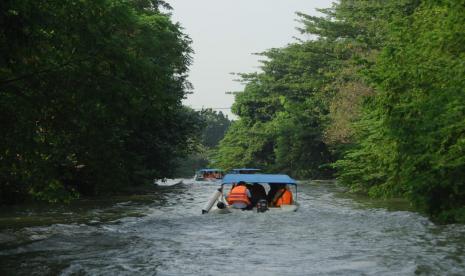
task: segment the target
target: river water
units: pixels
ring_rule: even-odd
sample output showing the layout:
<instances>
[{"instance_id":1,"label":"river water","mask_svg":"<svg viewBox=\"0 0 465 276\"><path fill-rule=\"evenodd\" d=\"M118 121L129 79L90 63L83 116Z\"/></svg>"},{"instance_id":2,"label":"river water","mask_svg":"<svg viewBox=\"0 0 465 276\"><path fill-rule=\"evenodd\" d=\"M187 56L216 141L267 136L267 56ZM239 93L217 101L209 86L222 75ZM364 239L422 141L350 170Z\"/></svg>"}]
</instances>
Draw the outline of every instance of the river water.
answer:
<instances>
[{"instance_id":1,"label":"river water","mask_svg":"<svg viewBox=\"0 0 465 276\"><path fill-rule=\"evenodd\" d=\"M7 209L0 212L0 275L465 275L465 225L437 226L420 214L408 211L395 202L383 203L348 197L332 182L304 182L299 186L298 199L301 205L297 212L284 214L258 213L247 211L234 214L201 214L202 207L218 185L213 184L196 183L185 179L181 184L160 186L156 194L143 197L91 202L59 209Z\"/></svg>"}]
</instances>

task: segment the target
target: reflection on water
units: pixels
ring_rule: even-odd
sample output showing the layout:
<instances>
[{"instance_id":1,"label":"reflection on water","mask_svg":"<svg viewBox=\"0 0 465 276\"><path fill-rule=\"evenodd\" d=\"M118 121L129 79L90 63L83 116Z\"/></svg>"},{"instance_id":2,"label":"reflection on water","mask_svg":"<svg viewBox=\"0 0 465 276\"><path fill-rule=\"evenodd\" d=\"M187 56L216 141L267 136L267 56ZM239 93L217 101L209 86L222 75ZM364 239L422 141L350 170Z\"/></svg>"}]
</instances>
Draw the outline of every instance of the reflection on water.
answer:
<instances>
[{"instance_id":1,"label":"reflection on water","mask_svg":"<svg viewBox=\"0 0 465 276\"><path fill-rule=\"evenodd\" d=\"M421 215L398 208L389 208L371 201L344 197L332 182L303 183L299 188L299 201L301 206L298 212L282 214L244 212L236 214L213 214L201 215L201 209L218 184L213 183L194 183L186 179L183 184L161 186L154 195L99 202L95 201L55 210L34 209L2 213L0 236L0 275L58 274L69 275L216 275L221 274L238 275L366 275L465 274L465 227L460 225L437 226ZM15 215L21 222L21 218L36 217L28 222L15 223ZM40 223L39 217L45 217L44 222Z\"/></svg>"}]
</instances>

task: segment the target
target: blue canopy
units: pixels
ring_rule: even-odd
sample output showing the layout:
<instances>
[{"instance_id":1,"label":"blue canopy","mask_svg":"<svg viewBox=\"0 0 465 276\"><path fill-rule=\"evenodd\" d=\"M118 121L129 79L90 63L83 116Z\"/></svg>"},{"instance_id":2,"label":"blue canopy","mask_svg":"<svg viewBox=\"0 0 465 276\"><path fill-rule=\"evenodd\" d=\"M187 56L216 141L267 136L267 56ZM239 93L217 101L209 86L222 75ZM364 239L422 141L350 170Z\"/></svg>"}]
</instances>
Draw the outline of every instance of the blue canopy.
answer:
<instances>
[{"instance_id":1,"label":"blue canopy","mask_svg":"<svg viewBox=\"0 0 465 276\"><path fill-rule=\"evenodd\" d=\"M248 183L258 183L279 184L291 184L295 185L298 183L287 175L281 174L226 174L222 181L222 184L230 184L237 183L241 181Z\"/></svg>"},{"instance_id":2,"label":"blue canopy","mask_svg":"<svg viewBox=\"0 0 465 276\"><path fill-rule=\"evenodd\" d=\"M232 169L231 173L233 173L237 174L241 172L241 171L250 172L255 172L260 171L260 169L252 168L234 168L236 169Z\"/></svg>"},{"instance_id":3,"label":"blue canopy","mask_svg":"<svg viewBox=\"0 0 465 276\"><path fill-rule=\"evenodd\" d=\"M197 172L220 172L223 170L219 169L202 169Z\"/></svg>"}]
</instances>

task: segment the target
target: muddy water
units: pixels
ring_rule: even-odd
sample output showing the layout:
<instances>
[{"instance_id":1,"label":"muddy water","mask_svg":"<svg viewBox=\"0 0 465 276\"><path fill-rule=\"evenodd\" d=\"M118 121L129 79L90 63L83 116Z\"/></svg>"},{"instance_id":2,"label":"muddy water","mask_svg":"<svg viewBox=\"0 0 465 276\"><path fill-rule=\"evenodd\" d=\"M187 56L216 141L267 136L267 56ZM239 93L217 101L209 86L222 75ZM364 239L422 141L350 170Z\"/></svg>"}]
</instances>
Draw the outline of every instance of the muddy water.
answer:
<instances>
[{"instance_id":1,"label":"muddy water","mask_svg":"<svg viewBox=\"0 0 465 276\"><path fill-rule=\"evenodd\" d=\"M299 187L298 199L301 205L299 212L283 214L245 212L237 214L217 215L213 214L201 215L201 209L217 186L213 184L196 183L184 179L182 184L161 186L156 194L140 197L114 199L105 201L92 201L55 209L51 208L7 209L0 212L0 275L208 275L432 275L465 275L465 225L438 226L421 215L407 210L396 202L378 202L345 196L332 182L304 182Z\"/></svg>"}]
</instances>

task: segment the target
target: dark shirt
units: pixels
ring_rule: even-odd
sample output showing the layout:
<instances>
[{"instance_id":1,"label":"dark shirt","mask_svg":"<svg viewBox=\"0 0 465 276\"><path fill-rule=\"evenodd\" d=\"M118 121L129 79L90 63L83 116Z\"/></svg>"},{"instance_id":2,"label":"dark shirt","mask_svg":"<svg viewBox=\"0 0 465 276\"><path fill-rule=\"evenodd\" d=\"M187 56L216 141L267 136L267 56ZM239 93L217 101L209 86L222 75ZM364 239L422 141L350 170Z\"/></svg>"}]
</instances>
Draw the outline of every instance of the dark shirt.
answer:
<instances>
[{"instance_id":1,"label":"dark shirt","mask_svg":"<svg viewBox=\"0 0 465 276\"><path fill-rule=\"evenodd\" d=\"M252 206L256 206L257 202L261 199L267 199L265 188L262 185L258 184L254 184L251 188L250 190L252 195L251 200Z\"/></svg>"}]
</instances>

